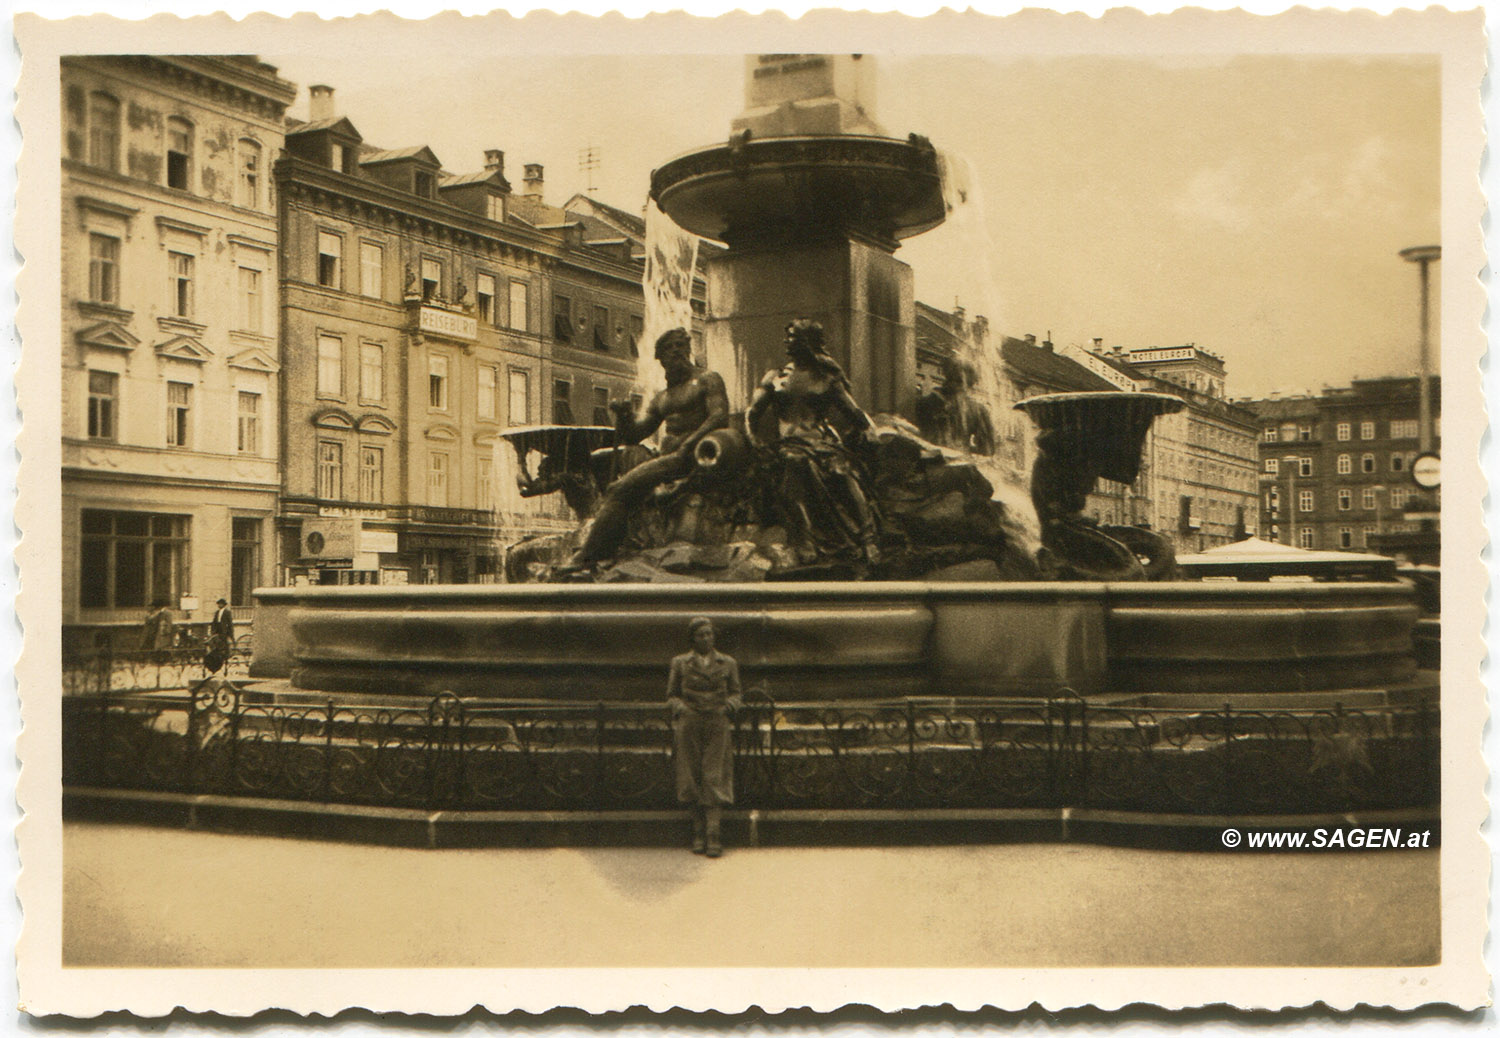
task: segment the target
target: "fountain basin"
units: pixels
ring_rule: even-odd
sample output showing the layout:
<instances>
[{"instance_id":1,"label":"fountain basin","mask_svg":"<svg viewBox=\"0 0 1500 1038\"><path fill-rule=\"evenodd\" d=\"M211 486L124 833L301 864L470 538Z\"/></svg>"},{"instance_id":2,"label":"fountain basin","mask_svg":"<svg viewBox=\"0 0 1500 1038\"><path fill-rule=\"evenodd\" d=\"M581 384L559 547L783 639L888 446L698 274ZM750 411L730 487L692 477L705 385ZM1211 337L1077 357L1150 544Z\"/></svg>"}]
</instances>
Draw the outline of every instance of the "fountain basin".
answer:
<instances>
[{"instance_id":1,"label":"fountain basin","mask_svg":"<svg viewBox=\"0 0 1500 1038\"><path fill-rule=\"evenodd\" d=\"M546 585L276 588L258 590L254 676L289 677L298 688L400 695L453 693L500 698L647 700L663 695L668 659L686 648L686 621L700 613L716 620L722 648L738 657L746 682L778 700L855 699L897 695L1049 695L1066 686L1084 695L1108 692L1289 692L1398 685L1416 675L1411 638L1418 612L1412 589L1398 583L1229 585L1190 583L871 583L800 585Z\"/></svg>"},{"instance_id":2,"label":"fountain basin","mask_svg":"<svg viewBox=\"0 0 1500 1038\"><path fill-rule=\"evenodd\" d=\"M946 216L936 153L928 142L855 135L820 135L741 140L679 156L652 172L651 195L675 222L688 231L738 247L855 234L894 250L899 241L940 225Z\"/></svg>"}]
</instances>

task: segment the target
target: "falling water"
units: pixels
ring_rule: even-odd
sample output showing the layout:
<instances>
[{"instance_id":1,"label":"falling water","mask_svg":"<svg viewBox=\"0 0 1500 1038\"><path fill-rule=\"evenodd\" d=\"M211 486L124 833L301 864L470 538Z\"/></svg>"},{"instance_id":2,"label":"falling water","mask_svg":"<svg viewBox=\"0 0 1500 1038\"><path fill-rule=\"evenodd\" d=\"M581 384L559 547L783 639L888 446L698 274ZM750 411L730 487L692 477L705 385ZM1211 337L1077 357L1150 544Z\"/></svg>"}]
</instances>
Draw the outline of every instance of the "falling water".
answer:
<instances>
[{"instance_id":1,"label":"falling water","mask_svg":"<svg viewBox=\"0 0 1500 1038\"><path fill-rule=\"evenodd\" d=\"M644 294L644 326L637 359L637 385L647 401L666 386L661 367L655 362L653 348L658 336L675 327L692 328L691 296L698 248L698 237L682 229L653 202L647 205L645 245L646 259L642 282Z\"/></svg>"},{"instance_id":2,"label":"falling water","mask_svg":"<svg viewBox=\"0 0 1500 1038\"><path fill-rule=\"evenodd\" d=\"M1028 419L1013 408L1018 398L1011 381L1004 375L1000 346L1003 340L1001 301L991 261L992 244L987 228L979 178L969 160L956 152L938 150L938 165L947 217L944 230L953 243L952 253L965 258L959 273L958 298L973 318L964 322L960 338L960 359L972 365L977 374L976 396L988 409L996 432L995 456L974 461L995 488L993 496L1021 525L1028 539L1040 544L1040 531L1026 482L1030 467L1032 430Z\"/></svg>"}]
</instances>

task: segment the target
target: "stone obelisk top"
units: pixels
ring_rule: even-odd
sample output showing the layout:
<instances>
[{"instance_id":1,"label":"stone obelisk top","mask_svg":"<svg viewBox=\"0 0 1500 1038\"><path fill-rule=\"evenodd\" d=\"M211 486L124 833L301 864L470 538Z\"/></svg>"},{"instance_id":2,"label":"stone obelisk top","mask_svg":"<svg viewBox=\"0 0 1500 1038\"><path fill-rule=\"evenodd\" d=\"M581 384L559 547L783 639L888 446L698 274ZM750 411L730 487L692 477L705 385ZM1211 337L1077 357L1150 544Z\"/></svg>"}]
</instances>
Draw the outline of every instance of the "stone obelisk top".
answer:
<instances>
[{"instance_id":1,"label":"stone obelisk top","mask_svg":"<svg viewBox=\"0 0 1500 1038\"><path fill-rule=\"evenodd\" d=\"M883 136L883 132L874 119L875 83L874 59L868 55L814 54L765 54L746 58L745 112L732 121L731 131L734 135L750 129L752 138L787 136L852 134Z\"/></svg>"}]
</instances>

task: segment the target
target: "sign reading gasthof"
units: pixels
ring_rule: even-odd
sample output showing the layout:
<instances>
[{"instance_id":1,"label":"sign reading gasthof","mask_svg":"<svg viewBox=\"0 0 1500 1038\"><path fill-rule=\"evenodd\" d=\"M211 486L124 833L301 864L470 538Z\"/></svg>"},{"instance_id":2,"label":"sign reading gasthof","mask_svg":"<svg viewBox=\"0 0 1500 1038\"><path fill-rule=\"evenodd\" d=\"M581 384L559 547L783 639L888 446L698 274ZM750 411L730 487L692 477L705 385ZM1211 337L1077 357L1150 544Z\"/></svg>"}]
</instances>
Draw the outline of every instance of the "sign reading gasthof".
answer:
<instances>
[{"instance_id":1,"label":"sign reading gasthof","mask_svg":"<svg viewBox=\"0 0 1500 1038\"><path fill-rule=\"evenodd\" d=\"M473 340L477 338L477 318L424 306L419 310L419 329L424 332L448 337Z\"/></svg>"}]
</instances>

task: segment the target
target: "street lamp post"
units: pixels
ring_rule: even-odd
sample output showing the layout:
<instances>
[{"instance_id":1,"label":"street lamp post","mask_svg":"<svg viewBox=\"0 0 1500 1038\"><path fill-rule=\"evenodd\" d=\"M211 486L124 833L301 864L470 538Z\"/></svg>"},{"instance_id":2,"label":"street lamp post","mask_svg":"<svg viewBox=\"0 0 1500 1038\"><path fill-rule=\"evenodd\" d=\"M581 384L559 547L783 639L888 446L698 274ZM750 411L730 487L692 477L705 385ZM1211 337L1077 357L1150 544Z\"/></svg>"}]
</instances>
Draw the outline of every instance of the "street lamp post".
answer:
<instances>
[{"instance_id":1,"label":"street lamp post","mask_svg":"<svg viewBox=\"0 0 1500 1038\"><path fill-rule=\"evenodd\" d=\"M1420 280L1420 326L1419 447L1423 454L1430 452L1432 445L1432 431L1430 389L1429 302L1429 264L1441 258L1441 247L1436 245L1408 247L1398 253L1403 259L1418 264Z\"/></svg>"}]
</instances>

